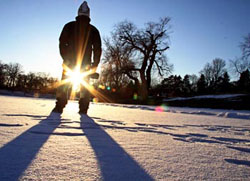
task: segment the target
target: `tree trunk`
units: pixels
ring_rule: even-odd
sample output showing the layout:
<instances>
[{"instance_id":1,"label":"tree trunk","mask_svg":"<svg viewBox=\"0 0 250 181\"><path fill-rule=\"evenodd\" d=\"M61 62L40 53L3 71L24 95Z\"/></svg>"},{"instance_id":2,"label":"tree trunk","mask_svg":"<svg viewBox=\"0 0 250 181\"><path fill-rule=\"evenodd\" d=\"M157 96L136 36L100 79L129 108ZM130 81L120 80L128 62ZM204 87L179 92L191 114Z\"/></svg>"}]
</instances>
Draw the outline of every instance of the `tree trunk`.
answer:
<instances>
[{"instance_id":1,"label":"tree trunk","mask_svg":"<svg viewBox=\"0 0 250 181\"><path fill-rule=\"evenodd\" d=\"M146 71L147 81L147 89L149 90L151 86L151 71L155 60L155 56L156 52L154 50L153 54L150 59L150 63Z\"/></svg>"},{"instance_id":2,"label":"tree trunk","mask_svg":"<svg viewBox=\"0 0 250 181\"><path fill-rule=\"evenodd\" d=\"M143 102L147 100L148 96L148 94L147 81L145 75L145 71L141 71L140 73L141 81L141 85L139 90L140 90L139 94L141 97L141 99Z\"/></svg>"}]
</instances>

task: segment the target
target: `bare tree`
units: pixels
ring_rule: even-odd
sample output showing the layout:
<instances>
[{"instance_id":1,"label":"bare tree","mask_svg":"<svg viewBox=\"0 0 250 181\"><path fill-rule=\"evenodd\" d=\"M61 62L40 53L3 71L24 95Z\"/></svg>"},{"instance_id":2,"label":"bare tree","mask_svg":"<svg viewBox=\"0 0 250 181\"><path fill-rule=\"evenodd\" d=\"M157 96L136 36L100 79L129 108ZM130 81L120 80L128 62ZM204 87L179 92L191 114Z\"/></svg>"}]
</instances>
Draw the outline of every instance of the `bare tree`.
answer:
<instances>
[{"instance_id":1,"label":"bare tree","mask_svg":"<svg viewBox=\"0 0 250 181\"><path fill-rule=\"evenodd\" d=\"M242 55L243 56L239 57L234 58L236 59L230 60L230 68L232 73L238 77L240 76L240 74L247 70L250 70L250 33L245 37L244 38L244 42L242 42L240 43L240 47L242 51Z\"/></svg>"},{"instance_id":2,"label":"bare tree","mask_svg":"<svg viewBox=\"0 0 250 181\"><path fill-rule=\"evenodd\" d=\"M240 46L242 50L242 58L244 59L248 59L250 56L250 32L248 35L244 37L244 42L241 43Z\"/></svg>"},{"instance_id":3,"label":"bare tree","mask_svg":"<svg viewBox=\"0 0 250 181\"><path fill-rule=\"evenodd\" d=\"M232 73L238 77L241 73L247 70L250 70L250 60L248 59L243 59L242 57L240 58L236 57L235 59L231 60L230 61L230 69Z\"/></svg>"},{"instance_id":4,"label":"bare tree","mask_svg":"<svg viewBox=\"0 0 250 181\"><path fill-rule=\"evenodd\" d=\"M135 81L135 83L138 83L138 80L137 75L133 74L130 70L130 69L135 67L134 64L131 59L132 59L133 54L129 47L127 46L122 46L120 41L118 40L114 34L111 34L111 38L109 40L108 38L104 39L104 41L106 48L104 52L104 54L103 63L104 63L102 71L102 78L104 82L108 82L110 86L112 86L116 88L117 89L121 87L121 86L125 86L129 83L129 79L131 79Z\"/></svg>"},{"instance_id":5,"label":"bare tree","mask_svg":"<svg viewBox=\"0 0 250 181\"><path fill-rule=\"evenodd\" d=\"M36 77L35 73L30 72L30 73L27 74L27 90L30 91L34 90L35 88Z\"/></svg>"},{"instance_id":6,"label":"bare tree","mask_svg":"<svg viewBox=\"0 0 250 181\"><path fill-rule=\"evenodd\" d=\"M117 69L114 65L113 67L112 64L107 63L109 64L104 64L102 67L101 78L100 82L105 85L108 86L110 86L114 88L119 89L119 88L127 86L129 82L129 78L124 75L126 74L122 74L119 70L121 69Z\"/></svg>"},{"instance_id":7,"label":"bare tree","mask_svg":"<svg viewBox=\"0 0 250 181\"><path fill-rule=\"evenodd\" d=\"M19 74L23 73L22 72L22 66L18 63L10 63L6 66L7 82L7 86L10 88L14 88L16 86L16 82L18 78Z\"/></svg>"},{"instance_id":8,"label":"bare tree","mask_svg":"<svg viewBox=\"0 0 250 181\"><path fill-rule=\"evenodd\" d=\"M226 71L225 67L226 65L225 61L224 60L220 58L217 58L213 60L212 63L212 72L214 81L217 81L220 76L221 78Z\"/></svg>"},{"instance_id":9,"label":"bare tree","mask_svg":"<svg viewBox=\"0 0 250 181\"><path fill-rule=\"evenodd\" d=\"M0 87L4 87L6 78L6 69L7 65L3 63L2 62L0 59Z\"/></svg>"},{"instance_id":10,"label":"bare tree","mask_svg":"<svg viewBox=\"0 0 250 181\"><path fill-rule=\"evenodd\" d=\"M205 77L206 83L210 86L216 82L219 78L220 77L226 72L226 70L225 68L226 64L224 60L219 58L215 58L212 62L213 63L207 63L204 67L200 72L201 75L202 73Z\"/></svg>"},{"instance_id":11,"label":"bare tree","mask_svg":"<svg viewBox=\"0 0 250 181\"><path fill-rule=\"evenodd\" d=\"M16 85L16 87L18 90L25 91L27 84L27 76L24 74L20 73L17 78Z\"/></svg>"},{"instance_id":12,"label":"bare tree","mask_svg":"<svg viewBox=\"0 0 250 181\"><path fill-rule=\"evenodd\" d=\"M141 89L140 93L143 100L147 98L149 89L151 85L151 73L154 66L156 67L160 76L166 75L172 71L173 66L168 61L164 53L169 47L169 35L170 25L169 27L170 17L166 17L157 22L150 22L146 24L145 28L139 30L133 23L126 21L119 23L116 27L114 34L119 40L122 46L126 46L135 53L134 62L134 66L129 67L127 71L130 72L138 72L140 76L141 84Z\"/></svg>"}]
</instances>

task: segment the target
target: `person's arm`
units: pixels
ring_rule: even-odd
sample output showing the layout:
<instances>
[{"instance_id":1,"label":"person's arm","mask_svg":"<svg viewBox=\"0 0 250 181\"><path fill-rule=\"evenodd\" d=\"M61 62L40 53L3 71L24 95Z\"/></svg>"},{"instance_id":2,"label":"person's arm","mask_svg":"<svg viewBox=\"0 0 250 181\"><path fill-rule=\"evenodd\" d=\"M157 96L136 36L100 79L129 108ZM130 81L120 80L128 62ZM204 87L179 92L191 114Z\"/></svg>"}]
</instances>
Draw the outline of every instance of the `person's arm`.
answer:
<instances>
[{"instance_id":1,"label":"person's arm","mask_svg":"<svg viewBox=\"0 0 250 181\"><path fill-rule=\"evenodd\" d=\"M63 59L65 60L67 59L67 55L69 52L68 53L69 49L68 51L69 47L69 37L70 31L69 33L70 24L72 23L69 23L65 25L61 33L59 40L59 47L60 53Z\"/></svg>"},{"instance_id":2,"label":"person's arm","mask_svg":"<svg viewBox=\"0 0 250 181\"><path fill-rule=\"evenodd\" d=\"M94 62L93 60L92 68L95 68L96 69L100 61L102 51L101 44L101 38L99 32L95 27L93 30L94 31L93 44L93 49L94 57L93 55Z\"/></svg>"}]
</instances>

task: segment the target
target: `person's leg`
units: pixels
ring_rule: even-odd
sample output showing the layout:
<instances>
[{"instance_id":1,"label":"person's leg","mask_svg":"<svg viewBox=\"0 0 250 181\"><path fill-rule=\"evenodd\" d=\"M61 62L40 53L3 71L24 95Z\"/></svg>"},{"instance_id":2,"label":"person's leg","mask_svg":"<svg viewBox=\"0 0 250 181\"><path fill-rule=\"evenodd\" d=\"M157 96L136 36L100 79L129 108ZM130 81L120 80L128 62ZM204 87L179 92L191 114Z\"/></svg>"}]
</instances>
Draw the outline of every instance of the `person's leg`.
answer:
<instances>
[{"instance_id":1,"label":"person's leg","mask_svg":"<svg viewBox=\"0 0 250 181\"><path fill-rule=\"evenodd\" d=\"M57 89L56 96L56 105L54 109L51 111L61 113L63 112L63 109L66 105L68 101L68 95L69 87L70 87L68 83L60 85ZM64 69L62 77L62 81L66 78L65 71Z\"/></svg>"},{"instance_id":2,"label":"person's leg","mask_svg":"<svg viewBox=\"0 0 250 181\"><path fill-rule=\"evenodd\" d=\"M89 107L90 97L91 97L90 93L86 88L82 86L81 89L79 103L79 113L82 114L87 114L87 112ZM88 81L87 79L86 81Z\"/></svg>"}]
</instances>

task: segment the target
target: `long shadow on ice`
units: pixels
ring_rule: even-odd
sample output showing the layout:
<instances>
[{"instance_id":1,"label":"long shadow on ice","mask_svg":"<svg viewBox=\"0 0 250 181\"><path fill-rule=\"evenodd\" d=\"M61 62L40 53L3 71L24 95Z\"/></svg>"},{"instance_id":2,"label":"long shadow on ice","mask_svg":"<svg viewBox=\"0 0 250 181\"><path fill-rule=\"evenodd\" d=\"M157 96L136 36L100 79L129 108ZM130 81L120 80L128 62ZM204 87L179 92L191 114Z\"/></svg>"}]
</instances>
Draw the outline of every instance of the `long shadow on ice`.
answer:
<instances>
[{"instance_id":1,"label":"long shadow on ice","mask_svg":"<svg viewBox=\"0 0 250 181\"><path fill-rule=\"evenodd\" d=\"M153 180L151 176L124 150L121 146L112 139L112 137L107 134L99 125L94 122L94 120L87 116L81 114L81 126L94 151L97 158L98 162L102 175L103 180L120 180L118 181L125 180Z\"/></svg>"},{"instance_id":2,"label":"long shadow on ice","mask_svg":"<svg viewBox=\"0 0 250 181\"><path fill-rule=\"evenodd\" d=\"M238 147L230 146L226 146L229 148L243 152L250 153L250 148Z\"/></svg>"},{"instance_id":3,"label":"long shadow on ice","mask_svg":"<svg viewBox=\"0 0 250 181\"><path fill-rule=\"evenodd\" d=\"M12 116L17 117L28 117L42 119L40 118L45 118L48 116L41 115L37 115L23 114L5 114L3 115L7 116L14 117Z\"/></svg>"},{"instance_id":4,"label":"long shadow on ice","mask_svg":"<svg viewBox=\"0 0 250 181\"><path fill-rule=\"evenodd\" d=\"M38 152L43 145L48 139L49 137L61 122L61 118L60 114L56 113L51 113L48 117L43 120L38 124L32 127L11 141L2 147L0 149L0 180L17 180L24 172L35 157ZM34 134L34 132L43 132L47 134Z\"/></svg>"},{"instance_id":5,"label":"long shadow on ice","mask_svg":"<svg viewBox=\"0 0 250 181\"><path fill-rule=\"evenodd\" d=\"M24 125L21 124L8 124L0 123L0 127L19 127Z\"/></svg>"},{"instance_id":6,"label":"long shadow on ice","mask_svg":"<svg viewBox=\"0 0 250 181\"><path fill-rule=\"evenodd\" d=\"M241 165L250 166L250 161L243 160L231 159L225 159L226 162L234 164Z\"/></svg>"},{"instance_id":7,"label":"long shadow on ice","mask_svg":"<svg viewBox=\"0 0 250 181\"><path fill-rule=\"evenodd\" d=\"M233 138L221 137L211 137L211 138L221 141L233 143L242 143L240 142L250 143L250 140L246 139Z\"/></svg>"}]
</instances>

